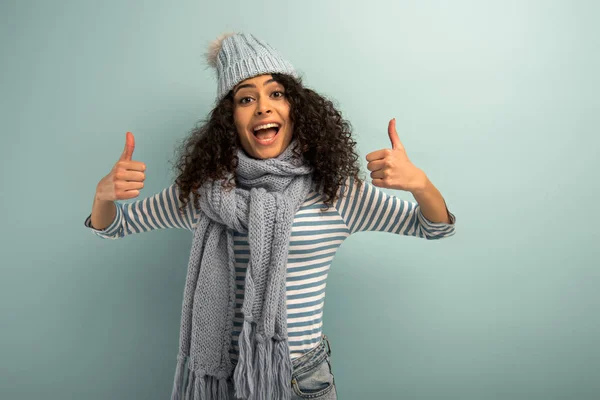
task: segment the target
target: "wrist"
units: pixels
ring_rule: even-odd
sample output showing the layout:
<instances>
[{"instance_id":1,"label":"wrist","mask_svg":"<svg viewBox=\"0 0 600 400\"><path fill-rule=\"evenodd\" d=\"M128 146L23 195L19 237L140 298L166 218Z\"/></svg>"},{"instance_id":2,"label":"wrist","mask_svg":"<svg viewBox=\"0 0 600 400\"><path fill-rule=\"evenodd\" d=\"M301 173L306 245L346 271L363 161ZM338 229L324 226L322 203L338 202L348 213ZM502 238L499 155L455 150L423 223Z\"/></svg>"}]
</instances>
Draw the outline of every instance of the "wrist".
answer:
<instances>
[{"instance_id":1,"label":"wrist","mask_svg":"<svg viewBox=\"0 0 600 400\"><path fill-rule=\"evenodd\" d=\"M424 176L420 183L410 192L415 196L417 196L425 194L429 192L433 186L432 183L427 176L423 173Z\"/></svg>"}]
</instances>

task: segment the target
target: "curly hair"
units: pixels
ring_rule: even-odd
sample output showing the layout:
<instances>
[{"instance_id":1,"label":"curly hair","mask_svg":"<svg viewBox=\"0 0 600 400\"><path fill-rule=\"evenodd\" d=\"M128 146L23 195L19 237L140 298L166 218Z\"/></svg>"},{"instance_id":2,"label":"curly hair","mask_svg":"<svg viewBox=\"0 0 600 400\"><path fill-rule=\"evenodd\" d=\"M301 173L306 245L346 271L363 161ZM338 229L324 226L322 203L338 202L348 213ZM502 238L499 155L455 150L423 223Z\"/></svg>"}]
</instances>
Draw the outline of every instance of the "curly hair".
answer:
<instances>
[{"instance_id":1,"label":"curly hair","mask_svg":"<svg viewBox=\"0 0 600 400\"><path fill-rule=\"evenodd\" d=\"M295 155L304 157L306 162L313 167L313 181L325 196L323 202L330 208L337 199L336 195L348 177L352 176L360 187L363 179L359 176L360 170L350 123L344 119L332 102L314 91L303 86L301 78L297 78L284 74L272 74L273 79L285 87L285 95L290 104L290 118L294 125L293 136L299 143L298 149L303 153ZM178 175L175 181L179 188L180 212L186 207L192 192L195 208L199 209L198 201L199 197L198 189L209 180L223 180L223 187L227 189L235 188L235 171L237 164L237 150L241 145L233 117L234 107L232 90L214 107L202 124L193 129L177 150L178 161L175 166ZM344 195L344 190L340 190L340 197Z\"/></svg>"}]
</instances>

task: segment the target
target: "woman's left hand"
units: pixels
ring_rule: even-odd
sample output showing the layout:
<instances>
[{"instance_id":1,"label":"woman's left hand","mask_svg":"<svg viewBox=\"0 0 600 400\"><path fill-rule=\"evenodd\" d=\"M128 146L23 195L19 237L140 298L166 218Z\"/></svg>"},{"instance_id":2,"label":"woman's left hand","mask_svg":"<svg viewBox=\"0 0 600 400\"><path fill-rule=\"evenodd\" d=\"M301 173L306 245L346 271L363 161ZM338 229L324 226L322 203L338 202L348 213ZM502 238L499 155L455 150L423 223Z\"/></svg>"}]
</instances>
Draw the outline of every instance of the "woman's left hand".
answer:
<instances>
[{"instance_id":1,"label":"woman's left hand","mask_svg":"<svg viewBox=\"0 0 600 400\"><path fill-rule=\"evenodd\" d=\"M426 175L423 171L412 164L407 155L405 148L401 142L396 130L395 118L389 121L388 132L392 145L392 149L384 149L369 153L366 157L368 170L372 171L370 175L374 186L385 188L401 190L412 192L425 189L428 179Z\"/></svg>"}]
</instances>

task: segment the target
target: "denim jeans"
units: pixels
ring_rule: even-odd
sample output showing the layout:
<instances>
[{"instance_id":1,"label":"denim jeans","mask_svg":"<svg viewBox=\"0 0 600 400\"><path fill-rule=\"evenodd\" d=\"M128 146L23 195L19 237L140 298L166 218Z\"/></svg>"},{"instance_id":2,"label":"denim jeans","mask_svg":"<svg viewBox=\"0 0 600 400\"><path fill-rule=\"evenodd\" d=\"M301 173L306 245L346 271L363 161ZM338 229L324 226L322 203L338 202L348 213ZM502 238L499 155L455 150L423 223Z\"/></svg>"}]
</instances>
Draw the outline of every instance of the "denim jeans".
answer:
<instances>
[{"instance_id":1,"label":"denim jeans","mask_svg":"<svg viewBox=\"0 0 600 400\"><path fill-rule=\"evenodd\" d=\"M293 368L291 385L292 395L292 400L310 399L317 400L337 400L334 376L332 372L331 361L331 349L327 335L322 335L321 341L317 347L311 350L302 356L292 361ZM229 380L229 392L231 400L235 399L233 385Z\"/></svg>"}]
</instances>

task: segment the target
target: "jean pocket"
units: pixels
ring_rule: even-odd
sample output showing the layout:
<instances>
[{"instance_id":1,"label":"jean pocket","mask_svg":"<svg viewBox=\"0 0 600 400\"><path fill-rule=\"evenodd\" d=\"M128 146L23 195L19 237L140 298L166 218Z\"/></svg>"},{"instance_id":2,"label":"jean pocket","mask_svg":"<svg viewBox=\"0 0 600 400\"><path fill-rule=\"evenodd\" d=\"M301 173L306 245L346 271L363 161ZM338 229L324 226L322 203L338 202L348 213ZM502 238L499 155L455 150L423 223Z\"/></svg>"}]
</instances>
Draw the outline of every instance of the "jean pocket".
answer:
<instances>
[{"instance_id":1,"label":"jean pocket","mask_svg":"<svg viewBox=\"0 0 600 400\"><path fill-rule=\"evenodd\" d=\"M292 381L292 387L295 394L301 398L308 399L317 399L329 393L334 387L334 377L332 373L331 366L327 357L323 357L320 362L315 363L312 367L294 374Z\"/></svg>"}]
</instances>

